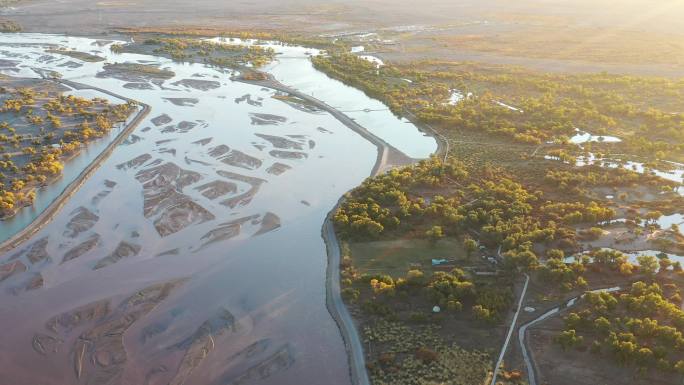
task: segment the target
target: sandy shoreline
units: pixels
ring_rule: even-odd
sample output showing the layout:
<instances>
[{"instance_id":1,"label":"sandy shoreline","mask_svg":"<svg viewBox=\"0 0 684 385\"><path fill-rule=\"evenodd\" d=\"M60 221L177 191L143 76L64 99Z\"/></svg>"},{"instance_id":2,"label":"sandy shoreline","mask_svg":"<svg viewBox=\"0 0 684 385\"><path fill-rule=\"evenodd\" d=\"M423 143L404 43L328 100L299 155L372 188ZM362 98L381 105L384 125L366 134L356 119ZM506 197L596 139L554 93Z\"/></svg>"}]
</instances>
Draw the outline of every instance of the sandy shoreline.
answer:
<instances>
[{"instance_id":1,"label":"sandy shoreline","mask_svg":"<svg viewBox=\"0 0 684 385\"><path fill-rule=\"evenodd\" d=\"M109 144L64 190L61 194L57 197L29 224L20 231L0 244L0 253L4 253L18 246L36 233L52 220L69 199L99 167L111 154L117 146L127 138L144 118L148 115L150 108L148 105L94 86L90 86L66 80L54 80L55 82L70 86L76 89L91 89L128 101L134 102L142 108L131 121Z\"/></svg>"}]
</instances>

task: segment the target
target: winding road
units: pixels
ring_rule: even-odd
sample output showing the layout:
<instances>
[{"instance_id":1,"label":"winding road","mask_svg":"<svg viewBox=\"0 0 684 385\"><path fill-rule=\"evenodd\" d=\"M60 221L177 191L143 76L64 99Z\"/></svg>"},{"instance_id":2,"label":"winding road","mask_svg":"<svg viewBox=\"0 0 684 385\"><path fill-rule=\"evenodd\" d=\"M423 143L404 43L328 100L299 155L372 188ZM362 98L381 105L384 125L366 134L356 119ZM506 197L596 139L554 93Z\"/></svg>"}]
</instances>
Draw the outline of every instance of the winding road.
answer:
<instances>
[{"instance_id":1,"label":"winding road","mask_svg":"<svg viewBox=\"0 0 684 385\"><path fill-rule=\"evenodd\" d=\"M584 297L584 294L567 300L553 308L549 310L533 320L521 326L518 331L518 339L528 375L528 385L537 385L536 378L536 366L533 357L528 351L526 343L527 332L528 328L544 321L558 314L562 311L573 307L577 304L578 300ZM620 290L620 287L607 288L597 289L589 291L593 293L600 292L611 292Z\"/></svg>"}]
</instances>

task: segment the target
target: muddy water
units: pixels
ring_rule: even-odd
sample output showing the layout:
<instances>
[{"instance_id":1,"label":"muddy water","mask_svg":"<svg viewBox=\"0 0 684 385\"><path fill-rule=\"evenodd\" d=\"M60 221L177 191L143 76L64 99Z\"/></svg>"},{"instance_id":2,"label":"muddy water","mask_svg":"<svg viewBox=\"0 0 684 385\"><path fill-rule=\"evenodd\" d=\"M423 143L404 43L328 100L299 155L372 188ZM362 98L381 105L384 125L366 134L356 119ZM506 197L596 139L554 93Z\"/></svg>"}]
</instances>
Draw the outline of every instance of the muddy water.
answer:
<instances>
[{"instance_id":1,"label":"muddy water","mask_svg":"<svg viewBox=\"0 0 684 385\"><path fill-rule=\"evenodd\" d=\"M52 221L26 243L0 257L0 375L0 382L17 385L56 384L349 384L347 359L340 333L325 307L325 247L320 235L323 218L343 193L361 182L369 174L376 157L376 148L328 115L274 99L272 90L230 81L230 73L194 64L176 64L166 59L142 55L109 53L108 43L91 39L31 34L0 35L0 58L20 61L19 65L1 70L9 75L37 77L38 69L57 71L66 79L98 87L149 104L152 112L71 199ZM170 80L102 70L106 64L119 62L159 65L176 73ZM92 63L44 52L54 44L106 57L106 62ZM18 221L0 223L0 233L5 239L27 222L19 216ZM377 103L363 96L371 108ZM411 156L427 154L421 149Z\"/></svg>"},{"instance_id":2,"label":"muddy water","mask_svg":"<svg viewBox=\"0 0 684 385\"><path fill-rule=\"evenodd\" d=\"M66 160L64 169L61 176L46 186L41 188L32 205L17 212L14 217L0 222L0 242L4 241L23 229L28 225L63 192L66 187L100 154L104 151L115 138L125 129L127 124L134 119L143 108L139 107L128 119L126 124L120 123L116 124L108 134L92 141L80 151L79 155ZM67 91L63 94L91 98L97 97L108 100L111 104L122 104L126 101L106 94L89 89ZM36 74L26 74L34 78ZM4 72L10 75L16 72Z\"/></svg>"},{"instance_id":3,"label":"muddy water","mask_svg":"<svg viewBox=\"0 0 684 385\"><path fill-rule=\"evenodd\" d=\"M437 146L434 137L421 133L409 120L396 118L382 102L368 98L362 91L330 78L325 74L314 69L309 59L310 55L323 54L319 51L314 49L253 40L217 38L211 40L225 43L244 44L258 44L272 48L280 53L272 64L268 65L265 70L273 75L276 79L289 86L313 96L342 111L371 132L410 157L418 159L426 158L436 151Z\"/></svg>"}]
</instances>

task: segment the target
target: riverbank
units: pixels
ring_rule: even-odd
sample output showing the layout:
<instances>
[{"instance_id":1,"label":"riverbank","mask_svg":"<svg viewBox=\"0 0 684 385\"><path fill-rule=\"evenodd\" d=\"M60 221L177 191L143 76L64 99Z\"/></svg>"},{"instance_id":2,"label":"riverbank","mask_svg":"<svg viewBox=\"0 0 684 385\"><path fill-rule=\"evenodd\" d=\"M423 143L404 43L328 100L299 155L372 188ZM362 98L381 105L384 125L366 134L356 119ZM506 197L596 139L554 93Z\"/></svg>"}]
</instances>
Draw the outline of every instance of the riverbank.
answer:
<instances>
[{"instance_id":1,"label":"riverbank","mask_svg":"<svg viewBox=\"0 0 684 385\"><path fill-rule=\"evenodd\" d=\"M112 28L124 26L146 28L153 26L176 30L201 30L214 32L244 30L294 32L307 35L352 36L377 41L382 58L405 61L439 57L463 61L474 61L531 66L549 70L628 72L639 74L669 73L674 77L682 77L682 57L676 48L681 37L680 21L683 10L663 5L667 11L655 10L647 17L636 17L652 5L642 0L632 1L617 9L605 0L599 9L612 11L598 12L592 7L565 0L554 2L554 6L540 7L532 1L510 3L491 0L463 3L433 1L418 11L411 3L388 6L385 2L376 0L324 5L310 1L298 0L286 3L269 0L257 4L220 2L213 0L176 4L172 7L160 0L150 0L143 3L114 2L94 3L83 0L75 0L68 3L24 1L12 5L4 14L4 18L17 23L27 32L59 32L100 34Z\"/></svg>"},{"instance_id":2,"label":"riverbank","mask_svg":"<svg viewBox=\"0 0 684 385\"><path fill-rule=\"evenodd\" d=\"M377 147L378 153L376 161L370 176L374 176L395 166L402 165L407 165L417 161L405 155L401 152L357 123L350 117L324 102L309 95L287 86L274 79L272 75L263 73L267 76L267 80L249 80L239 77L234 77L233 80L248 84L255 85L268 88L287 93L303 100L329 113L339 121Z\"/></svg>"},{"instance_id":3,"label":"riverbank","mask_svg":"<svg viewBox=\"0 0 684 385\"><path fill-rule=\"evenodd\" d=\"M331 315L340 329L349 357L350 374L354 385L369 385L370 381L366 367L364 351L358 331L358 325L351 316L345 303L341 296L340 268L341 258L341 248L334 228L333 217L338 208L345 200L344 195L327 215L322 227L322 237L326 245L328 264L326 271L326 304ZM448 140L434 130L438 147L435 154L446 159L448 155L449 147ZM381 151L389 147L380 147L379 144L368 139L378 147L378 159L372 170L370 177L381 174L380 170L387 171L382 165L384 161ZM376 141L382 142L379 138L375 137ZM364 129L370 137L374 137Z\"/></svg>"},{"instance_id":4,"label":"riverbank","mask_svg":"<svg viewBox=\"0 0 684 385\"><path fill-rule=\"evenodd\" d=\"M323 224L321 233L326 247L328 262L326 270L326 305L330 314L338 326L343 339L348 356L351 380L354 385L369 385L370 381L366 368L364 352L357 326L350 314L341 296L340 269L341 256L339 242L335 233L332 217L344 198L343 196L328 214ZM418 161L408 157L401 152L370 132L343 113L323 102L311 96L293 89L274 79L272 75L266 74L267 80L248 80L238 77L232 80L264 87L287 93L303 100L329 113L346 126L377 147L377 158L369 176L375 176L394 167L407 165ZM438 144L437 154L448 154L448 143L436 131L434 136Z\"/></svg>"},{"instance_id":5,"label":"riverbank","mask_svg":"<svg viewBox=\"0 0 684 385\"><path fill-rule=\"evenodd\" d=\"M323 224L324 236L328 258L328 264L326 268L326 311L331 314L343 338L349 363L350 377L355 384L369 384L366 371L361 339L353 321L341 297L340 289L339 270L340 250L329 215ZM258 81L233 78L234 81L266 88L279 92L285 93L329 114L336 120L373 145L377 149L376 157L370 172L371 176L380 174L394 167L412 164L418 160L407 155L362 125L356 122L355 119L336 108L310 94L282 84L269 74L265 76L266 79ZM48 208L19 233L1 245L3 251L14 248L35 234L51 221L112 151L114 147L128 136L139 122L149 113L149 107L145 104L142 111L136 116L131 125L125 128L122 132L96 160L70 184ZM90 88L113 96L123 100L129 99L96 87L90 87L68 81L61 81L61 83L77 89ZM438 148L445 148L438 139ZM335 194L335 200L340 196ZM339 380L346 381L343 377Z\"/></svg>"},{"instance_id":6,"label":"riverbank","mask_svg":"<svg viewBox=\"0 0 684 385\"><path fill-rule=\"evenodd\" d=\"M154 55L145 58L132 54L111 52L102 40L44 35L5 37L4 43L59 42L60 46L85 52L97 51L110 62L155 61L176 74L163 85L126 92L127 79L98 80L102 65L85 63L78 69L64 68L63 77L99 86L146 103L154 110L133 133L66 203L52 221L15 251L25 250L36 241L47 238L45 263L36 263L23 253L18 258L27 268L3 280L3 303L14 311L0 315L7 324L16 324L15 318L31 320L22 329L2 338L2 345L18 347L0 353L8 361L7 372L20 383L59 383L61 378L73 378L68 350L46 357L53 363L28 371L25 366L36 354L30 340L53 315L71 314L75 299L81 302L110 300L114 307L122 295L143 290L149 285L183 276L192 281L166 300L168 305L193 316L174 318L168 333L152 336L152 345L134 337L123 346L128 353L150 348L153 356L130 381L144 383L147 374L163 363L172 369L155 375L154 382L172 382L176 372L186 369L177 352L162 348L181 334L192 336L203 321L216 325L228 311L234 316L237 332L211 332L214 345L210 354L204 354L202 366L218 364L217 371L195 370L191 382L199 384L242 380L265 367L271 379L261 381L276 384L316 383L321 378L335 385L350 385L348 359L340 333L326 306L324 245L318 234L327 212L343 194L366 178L377 157L377 148L326 112L280 101L276 90L229 81L229 70L176 62ZM167 235L154 227L156 221L193 213L196 207L211 212L215 219L191 219L172 229L178 234ZM59 72L65 58L42 64L42 45L15 50L27 55L26 64ZM171 203L149 215L150 189L167 188L174 190ZM102 372L87 351L83 357L84 377ZM24 280L39 275L45 278L41 288L28 294ZM164 321L166 311L160 307L138 323ZM198 101L191 106L172 103L179 96L194 96ZM60 192L88 162L80 164L59 187ZM123 127L119 127L87 160L92 160ZM47 332L71 345L72 336L56 331ZM100 328L109 318L92 320L87 326ZM393 119L399 128L406 128L420 136L413 127ZM340 110L357 110L323 99ZM76 211L89 214L84 227ZM121 349L107 345L104 350L117 355ZM191 207L176 205L178 195ZM195 348L179 348L194 356ZM308 67L299 70L305 74L315 72ZM363 105L370 99L357 99Z\"/></svg>"},{"instance_id":7,"label":"riverbank","mask_svg":"<svg viewBox=\"0 0 684 385\"><path fill-rule=\"evenodd\" d=\"M240 81L289 94L302 100L327 113L377 148L377 155L370 174L375 175L396 166L407 165L417 161L406 155L358 123L354 119L328 104L305 93L284 85L272 78L265 82ZM347 356L355 362L349 365L353 373L351 377L355 383L365 383L358 379L367 378L361 342L350 316L346 313L346 325L339 322L342 318L333 314L337 312L347 312L339 293L339 270L335 275L327 274L337 278L338 284L338 290L334 290L330 284L326 285L326 298L327 312L332 313L346 345L349 341L356 346L354 354L352 350L347 350ZM45 211L25 229L2 246L9 248L15 247L37 233L46 224L51 221L96 168L106 157L98 157L98 164L93 164L90 172L79 175L79 183L74 183L59 196L59 201L52 202L49 209ZM93 87L83 86L67 81L62 82L75 88L91 88L128 101L127 98ZM120 137L122 141L134 129L133 125L126 128ZM136 117L136 123L144 118L148 111L146 104L144 113ZM340 263L328 265L327 269L338 268ZM337 297L337 307L331 306L333 297ZM340 195L335 194L335 200ZM342 382L347 378L341 377ZM112 144L111 150L116 145ZM330 245L330 241L325 244ZM232 79L238 81L241 79Z\"/></svg>"},{"instance_id":8,"label":"riverbank","mask_svg":"<svg viewBox=\"0 0 684 385\"><path fill-rule=\"evenodd\" d=\"M72 196L112 153L114 149L126 139L150 112L150 107L145 104L100 88L86 85L68 80L57 79L53 79L54 82L69 86L75 89L90 89L101 92L128 102L133 102L142 107L137 114L130 122L88 166L69 184L59 196L55 199L28 225L11 237L0 243L0 253L4 253L16 247L28 239L35 234L54 218L54 217Z\"/></svg>"}]
</instances>

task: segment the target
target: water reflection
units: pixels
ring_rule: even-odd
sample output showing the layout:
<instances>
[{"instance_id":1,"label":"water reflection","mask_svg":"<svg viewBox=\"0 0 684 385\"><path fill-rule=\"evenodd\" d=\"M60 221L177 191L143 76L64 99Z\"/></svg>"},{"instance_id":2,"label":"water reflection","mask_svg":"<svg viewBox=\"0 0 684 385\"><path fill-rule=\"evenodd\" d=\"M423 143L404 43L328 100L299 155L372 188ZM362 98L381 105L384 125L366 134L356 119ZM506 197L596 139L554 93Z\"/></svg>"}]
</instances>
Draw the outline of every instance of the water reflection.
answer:
<instances>
[{"instance_id":1,"label":"water reflection","mask_svg":"<svg viewBox=\"0 0 684 385\"><path fill-rule=\"evenodd\" d=\"M15 384L114 383L154 384L183 383L202 384L235 383L282 384L318 383L322 377L330 384L349 384L347 358L339 331L325 308L325 248L320 235L322 220L343 193L360 183L369 174L376 158L376 148L329 115L283 101L275 91L230 81L231 72L144 55L110 53L109 43L92 39L34 34L0 35L0 58L18 61L1 72L15 76L35 77L46 71L59 71L64 79L95 86L149 104L152 112L123 145L118 147L49 224L24 244L0 258L0 324L12 325L12 333L0 333L0 350L4 376ZM269 70L288 83L349 108L375 109L383 106L350 88L328 79L321 90L315 81L327 78L314 71L306 60L281 60ZM356 121L373 123L372 131L416 157L428 156L435 142L387 113L359 115ZM0 225L5 238L25 225L60 192L59 188L42 190L37 206ZM44 52L55 45L105 57L105 62L88 62ZM166 71L163 78L146 76L114 63L145 63ZM83 163L67 164L67 170L81 170ZM87 165L87 156L76 158ZM66 171L63 180L75 177ZM383 129L386 123L399 129Z\"/></svg>"}]
</instances>

